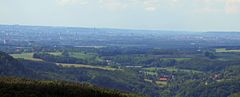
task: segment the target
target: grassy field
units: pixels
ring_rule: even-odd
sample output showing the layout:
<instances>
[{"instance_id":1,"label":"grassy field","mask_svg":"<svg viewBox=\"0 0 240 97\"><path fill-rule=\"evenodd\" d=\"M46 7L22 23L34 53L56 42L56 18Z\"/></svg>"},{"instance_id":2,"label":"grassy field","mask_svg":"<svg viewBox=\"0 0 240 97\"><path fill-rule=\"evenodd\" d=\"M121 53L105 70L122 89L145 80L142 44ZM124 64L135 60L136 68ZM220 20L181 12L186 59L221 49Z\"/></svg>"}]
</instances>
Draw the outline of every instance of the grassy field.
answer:
<instances>
[{"instance_id":1,"label":"grassy field","mask_svg":"<svg viewBox=\"0 0 240 97\"><path fill-rule=\"evenodd\" d=\"M76 64L69 64L61 63L57 63L57 64L67 68L69 67L84 68L100 69L105 70L113 70L111 71L115 70L119 70L119 69L108 66L94 66L90 65ZM44 61L41 59L33 58L33 54L35 53L23 53L19 54L10 54L11 56L15 58L19 58L27 60L36 61ZM61 55L61 52L48 52L49 54L56 55ZM76 54L79 58L81 54L79 53ZM87 56L85 55L81 56L83 57Z\"/></svg>"},{"instance_id":2,"label":"grassy field","mask_svg":"<svg viewBox=\"0 0 240 97\"><path fill-rule=\"evenodd\" d=\"M146 74L151 75L157 75L157 73L152 71L147 71L149 72L145 72Z\"/></svg>"},{"instance_id":3,"label":"grassy field","mask_svg":"<svg viewBox=\"0 0 240 97\"><path fill-rule=\"evenodd\" d=\"M149 68L144 68L144 70L146 70L150 72L157 72L159 70L165 70L171 72L179 70L175 68L159 68L151 67Z\"/></svg>"},{"instance_id":4,"label":"grassy field","mask_svg":"<svg viewBox=\"0 0 240 97\"><path fill-rule=\"evenodd\" d=\"M44 61L41 59L33 58L33 53L22 53L20 54L10 54L12 57L17 58L21 58L26 60L39 61Z\"/></svg>"},{"instance_id":5,"label":"grassy field","mask_svg":"<svg viewBox=\"0 0 240 97\"><path fill-rule=\"evenodd\" d=\"M146 82L152 83L152 80L148 79L144 79L145 83Z\"/></svg>"},{"instance_id":6,"label":"grassy field","mask_svg":"<svg viewBox=\"0 0 240 97\"><path fill-rule=\"evenodd\" d=\"M169 82L163 81L155 81L158 86L163 87L167 86L167 83ZM144 79L145 82L153 83L153 81L149 79Z\"/></svg>"},{"instance_id":7,"label":"grassy field","mask_svg":"<svg viewBox=\"0 0 240 97\"><path fill-rule=\"evenodd\" d=\"M217 52L229 53L233 52L232 53L236 52L234 53L240 53L240 50L227 50L224 48L217 48L216 51Z\"/></svg>"},{"instance_id":8,"label":"grassy field","mask_svg":"<svg viewBox=\"0 0 240 97\"><path fill-rule=\"evenodd\" d=\"M46 52L49 54L56 56L61 56L62 54L62 52Z\"/></svg>"},{"instance_id":9,"label":"grassy field","mask_svg":"<svg viewBox=\"0 0 240 97\"><path fill-rule=\"evenodd\" d=\"M108 66L94 66L90 65L76 64L71 64L61 63L57 63L57 65L67 68L73 67L76 68L85 68L96 69L109 70L113 71L116 70L121 70L119 69Z\"/></svg>"},{"instance_id":10,"label":"grassy field","mask_svg":"<svg viewBox=\"0 0 240 97\"><path fill-rule=\"evenodd\" d=\"M146 70L150 72L155 72L159 69L157 68L152 67L148 68L144 68L144 70Z\"/></svg>"},{"instance_id":11,"label":"grassy field","mask_svg":"<svg viewBox=\"0 0 240 97\"><path fill-rule=\"evenodd\" d=\"M162 68L158 68L152 67L150 68L144 68L144 70L146 70L150 72L156 72L158 70L165 70L169 72L174 72L178 71L189 72L198 73L202 73L199 71L193 70L183 69L179 69L174 67Z\"/></svg>"},{"instance_id":12,"label":"grassy field","mask_svg":"<svg viewBox=\"0 0 240 97\"><path fill-rule=\"evenodd\" d=\"M156 81L156 84L160 86L162 86L162 87L167 85L167 82L163 81Z\"/></svg>"},{"instance_id":13,"label":"grassy field","mask_svg":"<svg viewBox=\"0 0 240 97\"><path fill-rule=\"evenodd\" d=\"M90 59L91 60L102 61L102 59L96 55L94 54L85 53L81 52L70 52L69 55L70 53L70 57L72 57L85 60L89 60Z\"/></svg>"},{"instance_id":14,"label":"grassy field","mask_svg":"<svg viewBox=\"0 0 240 97\"><path fill-rule=\"evenodd\" d=\"M33 58L33 54L35 53L23 53L19 54L10 54L12 57L17 58L21 58L26 60L39 61L44 61L41 59ZM47 53L58 56L62 54L61 52L47 52Z\"/></svg>"}]
</instances>

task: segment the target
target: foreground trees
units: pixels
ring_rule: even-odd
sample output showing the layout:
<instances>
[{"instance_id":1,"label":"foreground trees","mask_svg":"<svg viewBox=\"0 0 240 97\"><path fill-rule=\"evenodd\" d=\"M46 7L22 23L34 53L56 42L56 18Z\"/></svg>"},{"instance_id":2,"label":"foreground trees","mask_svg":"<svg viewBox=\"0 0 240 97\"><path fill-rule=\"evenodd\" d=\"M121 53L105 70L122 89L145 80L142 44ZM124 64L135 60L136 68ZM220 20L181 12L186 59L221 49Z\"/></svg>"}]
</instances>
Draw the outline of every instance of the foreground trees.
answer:
<instances>
[{"instance_id":1,"label":"foreground trees","mask_svg":"<svg viewBox=\"0 0 240 97\"><path fill-rule=\"evenodd\" d=\"M125 93L113 90L109 90L100 88L87 84L81 84L64 82L56 81L38 81L22 79L10 78L0 78L0 93L1 97L143 97L138 95L133 94Z\"/></svg>"}]
</instances>

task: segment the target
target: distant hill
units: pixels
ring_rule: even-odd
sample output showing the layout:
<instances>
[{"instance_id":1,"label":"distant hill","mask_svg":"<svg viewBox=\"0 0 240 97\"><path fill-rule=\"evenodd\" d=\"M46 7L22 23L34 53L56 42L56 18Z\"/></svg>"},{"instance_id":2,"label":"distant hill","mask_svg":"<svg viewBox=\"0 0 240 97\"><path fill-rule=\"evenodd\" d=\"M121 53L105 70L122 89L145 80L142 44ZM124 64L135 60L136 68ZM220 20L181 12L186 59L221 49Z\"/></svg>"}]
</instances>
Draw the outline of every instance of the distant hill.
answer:
<instances>
[{"instance_id":1,"label":"distant hill","mask_svg":"<svg viewBox=\"0 0 240 97\"><path fill-rule=\"evenodd\" d=\"M111 90L100 88L87 84L81 84L64 82L56 81L39 81L22 79L14 78L0 78L0 93L1 97L140 97L140 96L133 94L125 93L113 90Z\"/></svg>"}]
</instances>

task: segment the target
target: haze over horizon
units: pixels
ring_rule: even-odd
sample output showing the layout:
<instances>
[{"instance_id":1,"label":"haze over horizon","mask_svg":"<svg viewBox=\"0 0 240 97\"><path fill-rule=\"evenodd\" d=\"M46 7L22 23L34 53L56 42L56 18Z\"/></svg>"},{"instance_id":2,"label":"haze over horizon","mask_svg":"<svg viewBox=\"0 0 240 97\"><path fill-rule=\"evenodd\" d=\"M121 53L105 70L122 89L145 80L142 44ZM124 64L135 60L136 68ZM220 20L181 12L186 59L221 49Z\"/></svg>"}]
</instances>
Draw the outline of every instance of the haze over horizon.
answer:
<instances>
[{"instance_id":1,"label":"haze over horizon","mask_svg":"<svg viewBox=\"0 0 240 97\"><path fill-rule=\"evenodd\" d=\"M140 29L158 30L189 31L240 31L240 0L40 0L42 1L34 0L0 0L0 24L13 24L28 25L51 26L85 27L108 28Z\"/></svg>"}]
</instances>

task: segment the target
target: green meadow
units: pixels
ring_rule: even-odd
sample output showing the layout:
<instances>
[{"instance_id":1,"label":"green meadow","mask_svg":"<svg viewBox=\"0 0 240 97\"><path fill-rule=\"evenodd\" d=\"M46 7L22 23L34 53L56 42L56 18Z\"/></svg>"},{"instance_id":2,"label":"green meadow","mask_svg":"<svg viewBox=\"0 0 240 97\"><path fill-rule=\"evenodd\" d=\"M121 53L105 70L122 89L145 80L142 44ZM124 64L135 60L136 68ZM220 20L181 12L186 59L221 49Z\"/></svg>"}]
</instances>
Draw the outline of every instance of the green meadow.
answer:
<instances>
[{"instance_id":1,"label":"green meadow","mask_svg":"<svg viewBox=\"0 0 240 97\"><path fill-rule=\"evenodd\" d=\"M41 59L33 58L33 53L22 53L20 54L10 54L12 57L22 59L36 61L44 61Z\"/></svg>"},{"instance_id":2,"label":"green meadow","mask_svg":"<svg viewBox=\"0 0 240 97\"><path fill-rule=\"evenodd\" d=\"M218 48L217 47L216 52L223 53L240 53L240 50L228 50L224 48Z\"/></svg>"},{"instance_id":3,"label":"green meadow","mask_svg":"<svg viewBox=\"0 0 240 97\"><path fill-rule=\"evenodd\" d=\"M121 70L119 69L108 66L95 66L91 65L77 64L71 64L61 63L57 63L58 66L61 66L65 68L72 68L70 67L79 68L84 68L97 69L108 70L112 71L117 70Z\"/></svg>"}]
</instances>

